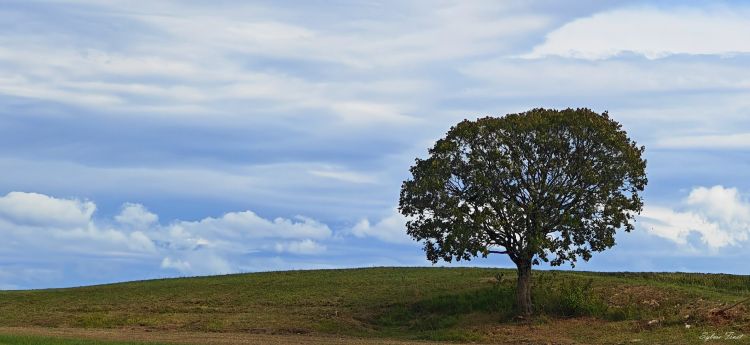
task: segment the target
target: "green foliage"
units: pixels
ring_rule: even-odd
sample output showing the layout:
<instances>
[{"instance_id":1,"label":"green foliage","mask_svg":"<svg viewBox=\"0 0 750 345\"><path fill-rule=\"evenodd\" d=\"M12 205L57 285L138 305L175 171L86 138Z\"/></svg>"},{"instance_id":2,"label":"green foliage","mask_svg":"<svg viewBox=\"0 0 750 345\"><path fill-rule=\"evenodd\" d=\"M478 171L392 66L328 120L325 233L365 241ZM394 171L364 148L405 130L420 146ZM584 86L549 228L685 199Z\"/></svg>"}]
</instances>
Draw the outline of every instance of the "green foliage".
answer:
<instances>
[{"instance_id":1,"label":"green foliage","mask_svg":"<svg viewBox=\"0 0 750 345\"><path fill-rule=\"evenodd\" d=\"M583 316L606 317L608 310L606 301L593 290L593 278L566 277L553 273L539 274L533 290L532 289L537 306L537 309L549 315L565 317Z\"/></svg>"},{"instance_id":2,"label":"green foliage","mask_svg":"<svg viewBox=\"0 0 750 345\"><path fill-rule=\"evenodd\" d=\"M418 159L411 169L412 177L402 184L399 211L408 217L407 231L415 240L424 241L427 258L432 261L468 260L479 255L485 256L501 247L519 267L548 261L557 266L567 261L573 264L579 257L587 261L593 252L601 251L614 245L614 234L617 229L633 230L633 218L643 208L639 193L644 190L647 180L645 175L646 161L642 159L643 147L638 147L616 121L610 119L607 113L598 114L588 109L568 109L562 110L534 109L524 113L506 115L500 118L486 117L473 121L465 120L455 126L431 148L427 159Z\"/></svg>"}]
</instances>

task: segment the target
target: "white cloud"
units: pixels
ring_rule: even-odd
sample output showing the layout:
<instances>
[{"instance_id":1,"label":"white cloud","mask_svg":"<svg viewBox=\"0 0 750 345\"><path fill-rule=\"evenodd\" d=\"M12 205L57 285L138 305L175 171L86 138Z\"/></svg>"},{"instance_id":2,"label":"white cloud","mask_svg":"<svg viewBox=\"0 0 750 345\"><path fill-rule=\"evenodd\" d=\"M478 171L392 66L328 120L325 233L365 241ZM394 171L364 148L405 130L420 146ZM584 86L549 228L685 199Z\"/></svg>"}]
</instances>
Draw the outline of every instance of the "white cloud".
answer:
<instances>
[{"instance_id":1,"label":"white cloud","mask_svg":"<svg viewBox=\"0 0 750 345\"><path fill-rule=\"evenodd\" d=\"M694 233L698 235L700 239L709 249L716 250L723 247L740 244L747 241L750 237L750 202L741 196L736 188L726 188L722 186L715 186L710 188L702 187L694 188L691 192L683 201L683 205L677 211L670 208L649 206L645 207L639 220L640 226L650 233L673 241L679 244L688 245L689 236Z\"/></svg>"},{"instance_id":2,"label":"white cloud","mask_svg":"<svg viewBox=\"0 0 750 345\"><path fill-rule=\"evenodd\" d=\"M120 223L135 228L147 228L158 221L158 217L156 214L149 212L142 204L129 203L124 204L120 213L115 216L115 220Z\"/></svg>"},{"instance_id":3,"label":"white cloud","mask_svg":"<svg viewBox=\"0 0 750 345\"><path fill-rule=\"evenodd\" d=\"M210 240L206 238L212 235L210 233L202 234L196 234L185 229L185 227L181 226L180 222L176 222L176 223L161 229L162 230L151 235L154 236L164 244L162 245L172 250L181 251L190 251L208 248L215 248L217 245L217 241L213 239Z\"/></svg>"},{"instance_id":4,"label":"white cloud","mask_svg":"<svg viewBox=\"0 0 750 345\"><path fill-rule=\"evenodd\" d=\"M381 171L375 173L345 170L337 165L314 163L285 163L242 166L220 165L203 166L105 167L54 160L35 159L23 160L0 158L0 170L4 171L3 182L18 189L34 188L49 191L56 194L113 195L126 200L140 200L155 195L168 195L177 199L230 201L234 203L245 203L249 197L262 202L264 206L283 208L291 212L297 212L331 218L348 213L366 216L375 207L380 210L393 202L374 199L376 195L390 193L379 186L381 175L389 176ZM378 179L373 183L344 183L330 177L311 178L310 170L339 172L343 171L372 176L355 176L361 180ZM406 167L401 168L394 164L387 167L394 174L401 174ZM351 188L354 192L343 195L339 192L344 188ZM367 194L371 198L362 198L361 194ZM54 176L49 175L48 171L56 171ZM327 192L337 190L335 196ZM408 162L413 158L403 158ZM320 191L314 194L311 190Z\"/></svg>"},{"instance_id":5,"label":"white cloud","mask_svg":"<svg viewBox=\"0 0 750 345\"><path fill-rule=\"evenodd\" d=\"M291 47L295 46L305 49L309 49L310 45L314 45L320 34L311 29L297 25L278 21L245 19L244 21L226 17L222 17L194 15L185 17L177 16L141 15L136 17L136 19L161 28L170 33L172 38L181 43L181 39L191 37L197 42L201 42L217 50L240 51L273 55L294 54Z\"/></svg>"},{"instance_id":6,"label":"white cloud","mask_svg":"<svg viewBox=\"0 0 750 345\"><path fill-rule=\"evenodd\" d=\"M694 188L685 201L688 206L703 214L704 216L718 220L725 224L741 226L747 227L750 223L750 203L740 195L739 191L735 188L726 188L719 185L710 188L702 187ZM749 227L744 230L750 230Z\"/></svg>"},{"instance_id":7,"label":"white cloud","mask_svg":"<svg viewBox=\"0 0 750 345\"><path fill-rule=\"evenodd\" d=\"M329 167L324 169L312 169L308 171L311 175L328 178L341 181L353 183L372 183L376 182L376 178L372 176L356 172L339 169Z\"/></svg>"},{"instance_id":8,"label":"white cloud","mask_svg":"<svg viewBox=\"0 0 750 345\"><path fill-rule=\"evenodd\" d=\"M345 20L321 20L307 11L303 7L283 6L278 8L241 4L208 7L167 2L156 6L150 4L86 3L96 9L80 15L95 22L128 23L133 30L116 49L93 33L58 31L53 21L39 33L8 32L0 36L0 65L8 67L0 69L0 94L79 105L126 116L141 114L204 118L213 123L222 118L245 121L247 113L291 116L318 116L327 121L343 121L349 126L414 123L415 112L424 110L414 101L435 98L430 87L412 87L433 84L430 77L411 73L411 69L449 60L460 60L468 57L496 55L512 49L512 43L529 34L546 28L551 22L547 15L531 13L524 7L486 1L480 2L445 4L391 4L387 9L378 3L344 6L356 12ZM273 62L266 68L265 60L292 64L291 68L275 68ZM142 26L149 27L147 36L137 29ZM320 72L296 71L296 66Z\"/></svg>"},{"instance_id":9,"label":"white cloud","mask_svg":"<svg viewBox=\"0 0 750 345\"><path fill-rule=\"evenodd\" d=\"M59 199L36 193L11 192L0 198L0 217L17 224L37 226L53 225L72 226L84 226L90 221L92 216L96 209L95 203L87 201L82 201L75 199Z\"/></svg>"},{"instance_id":10,"label":"white cloud","mask_svg":"<svg viewBox=\"0 0 750 345\"><path fill-rule=\"evenodd\" d=\"M92 90L87 94L79 92L73 92L57 88L49 84L45 85L37 82L31 81L24 77L4 78L0 75L0 94L8 95L27 98L55 101L63 103L96 107L109 107L122 104L122 99L116 95L106 94Z\"/></svg>"},{"instance_id":11,"label":"white cloud","mask_svg":"<svg viewBox=\"0 0 750 345\"><path fill-rule=\"evenodd\" d=\"M286 253L310 255L321 254L326 251L326 246L319 242L331 238L331 231L328 226L308 217L298 216L293 219L279 218L271 220L263 218L250 211L227 213L218 218L209 217L196 221L177 221L165 226L160 226L148 235L161 243L165 253L171 253L167 262L162 265L189 274L227 273L234 272L247 265L241 257L250 253Z\"/></svg>"},{"instance_id":12,"label":"white cloud","mask_svg":"<svg viewBox=\"0 0 750 345\"><path fill-rule=\"evenodd\" d=\"M189 262L177 259L174 259L169 257L165 257L161 263L161 268L169 269L173 269L177 270L181 272L188 272L191 270L191 266Z\"/></svg>"},{"instance_id":13,"label":"white cloud","mask_svg":"<svg viewBox=\"0 0 750 345\"><path fill-rule=\"evenodd\" d=\"M508 47L503 38L511 38L522 33L535 31L547 26L550 22L546 16L526 13L518 13L518 8L490 1L465 3L420 5L416 4L393 5L376 20L369 18L354 18L334 23L295 23L269 13L265 16L252 16L255 11L223 13L220 20L211 15L188 13L179 7L172 10L183 13L179 16L135 15L133 18L169 32L174 43L171 48L184 49L203 55L209 52L238 52L255 55L323 61L364 69L387 66L411 65L426 61L453 59L487 53Z\"/></svg>"},{"instance_id":14,"label":"white cloud","mask_svg":"<svg viewBox=\"0 0 750 345\"><path fill-rule=\"evenodd\" d=\"M314 254L319 254L326 251L326 246L320 244L310 239L306 239L301 241L283 242L276 243L275 248L276 251L281 253L286 252L294 254L301 254L305 255Z\"/></svg>"},{"instance_id":15,"label":"white cloud","mask_svg":"<svg viewBox=\"0 0 750 345\"><path fill-rule=\"evenodd\" d=\"M628 58L594 61L552 58L535 60L511 59L504 58L480 61L461 67L461 73L484 83L468 89L461 93L466 96L507 97L555 97L566 96L576 99L596 99L603 95L628 97L633 95L658 96L659 92L677 92L718 90L746 91L750 84L750 72L746 69L744 60L722 59L704 59L682 60L676 58L653 61L645 61L641 58Z\"/></svg>"},{"instance_id":16,"label":"white cloud","mask_svg":"<svg viewBox=\"0 0 750 345\"><path fill-rule=\"evenodd\" d=\"M380 240L386 242L402 244L411 243L415 243L406 233L406 228L405 226L407 219L396 210L394 209L390 215L375 223L371 223L368 219L364 219L358 222L350 231L354 236L362 238L365 237L372 237Z\"/></svg>"},{"instance_id":17,"label":"white cloud","mask_svg":"<svg viewBox=\"0 0 750 345\"><path fill-rule=\"evenodd\" d=\"M148 258L161 260L158 267L186 274L211 274L236 272L241 267L245 266L243 256L252 253L267 253L275 255L282 253L313 255L324 253L327 248L322 242L331 238L331 230L327 225L307 217L265 219L250 211L230 212L218 218L207 217L197 221L178 220L166 225L159 224L157 215L149 211L141 204L127 203L122 206L121 212L113 217L114 222L94 219L93 214L97 207L93 202L74 199L62 199L35 193L12 192L0 199L0 232L5 240L0 245L0 254L13 254L18 257L32 257L42 254L47 255L82 256L93 255L108 258Z\"/></svg>"},{"instance_id":18,"label":"white cloud","mask_svg":"<svg viewBox=\"0 0 750 345\"><path fill-rule=\"evenodd\" d=\"M128 243L129 243L131 249L147 251L148 252L155 252L156 250L155 244L152 241L144 232L139 231L135 231L128 234L129 239Z\"/></svg>"},{"instance_id":19,"label":"white cloud","mask_svg":"<svg viewBox=\"0 0 750 345\"><path fill-rule=\"evenodd\" d=\"M699 234L704 242L712 248L717 248L729 244L729 237L719 229L719 225L711 222L707 220L698 214L690 212L678 212L668 208L658 207L645 207L641 216L642 226L646 228L649 233L674 241L679 244L686 245L688 237L692 231Z\"/></svg>"},{"instance_id":20,"label":"white cloud","mask_svg":"<svg viewBox=\"0 0 750 345\"><path fill-rule=\"evenodd\" d=\"M232 273L238 271L228 261L216 254L211 252L199 252L192 252L180 253L181 258L166 257L162 260L160 265L161 269L174 270L186 275L226 274Z\"/></svg>"},{"instance_id":21,"label":"white cloud","mask_svg":"<svg viewBox=\"0 0 750 345\"><path fill-rule=\"evenodd\" d=\"M92 201L81 201L77 199L62 199L36 193L12 192L0 199L0 231L7 240L4 247L8 251L25 254L34 252L84 254L124 256L149 254L156 250L152 240L142 232L111 228L97 224L92 217L97 207Z\"/></svg>"},{"instance_id":22,"label":"white cloud","mask_svg":"<svg viewBox=\"0 0 750 345\"><path fill-rule=\"evenodd\" d=\"M331 231L328 226L310 218L298 216L294 220L283 218L277 218L270 220L260 217L251 211L225 213L221 218L208 217L196 222L186 221L177 222L171 226L178 226L188 231L198 234L214 234L224 236L229 238L238 237L257 239L258 238L303 238L320 239L330 237Z\"/></svg>"},{"instance_id":23,"label":"white cloud","mask_svg":"<svg viewBox=\"0 0 750 345\"><path fill-rule=\"evenodd\" d=\"M707 8L701 9L674 8L666 9L644 7L620 9L596 14L589 17L577 19L548 34L544 43L535 47L525 58L538 58L552 55L588 59L603 59L627 52L641 54L652 59L659 58L674 54L725 54L750 52L750 23L747 19L749 11L742 9Z\"/></svg>"},{"instance_id":24,"label":"white cloud","mask_svg":"<svg viewBox=\"0 0 750 345\"><path fill-rule=\"evenodd\" d=\"M332 107L334 111L340 115L343 120L351 123L362 124L366 124L376 122L381 122L400 123L404 124L414 123L417 119L403 114L392 106L379 103L365 102L336 102Z\"/></svg>"}]
</instances>

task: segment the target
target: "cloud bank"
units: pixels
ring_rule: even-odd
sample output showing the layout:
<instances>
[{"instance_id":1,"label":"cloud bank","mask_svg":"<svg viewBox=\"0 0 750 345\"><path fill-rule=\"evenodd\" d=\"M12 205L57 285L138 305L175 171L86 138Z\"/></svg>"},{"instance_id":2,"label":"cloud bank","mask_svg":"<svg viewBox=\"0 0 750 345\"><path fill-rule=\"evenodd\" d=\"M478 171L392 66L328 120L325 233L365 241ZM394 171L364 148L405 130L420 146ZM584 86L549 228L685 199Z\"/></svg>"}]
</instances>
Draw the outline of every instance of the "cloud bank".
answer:
<instances>
[{"instance_id":1,"label":"cloud bank","mask_svg":"<svg viewBox=\"0 0 750 345\"><path fill-rule=\"evenodd\" d=\"M43 253L66 255L95 255L109 258L126 257L139 257L164 269L173 270L186 275L226 273L241 271L241 263L236 259L246 253L270 251L298 254L320 254L327 248L318 242L332 238L332 232L328 226L310 218L298 216L294 219L278 218L271 220L263 218L250 211L230 212L216 218L209 217L196 221L177 220L166 224L159 224L158 217L141 204L127 203L122 206L120 213L113 217L113 221L94 217L96 206L92 201L58 198L36 193L12 192L0 198L0 231L6 239L1 248L4 253L12 252L25 257Z\"/></svg>"},{"instance_id":2,"label":"cloud bank","mask_svg":"<svg viewBox=\"0 0 750 345\"><path fill-rule=\"evenodd\" d=\"M543 43L524 56L530 58L538 58L552 55L584 59L604 59L624 53L640 54L650 59L656 59L676 54L715 55L750 52L750 43L747 39L750 34L750 24L746 19L749 12L744 9L732 9L719 7L706 9L641 7L620 9L598 13L588 17L576 19L549 33Z\"/></svg>"},{"instance_id":3,"label":"cloud bank","mask_svg":"<svg viewBox=\"0 0 750 345\"><path fill-rule=\"evenodd\" d=\"M404 231L404 219L396 211L371 225L366 218L351 228L342 228L337 234L327 225L309 217L302 217L266 219L251 211L228 212L218 217L207 217L197 220L176 220L161 224L159 216L138 203L125 203L111 219L96 218L96 204L92 201L69 198L59 198L38 193L12 192L0 198L0 233L5 239L0 246L0 253L16 255L20 261L61 256L68 259L94 257L102 260L135 262L150 269L162 269L162 276L220 274L262 269L256 262L270 261L280 268L286 268L283 257L320 257L328 254L340 255L359 250L355 248L342 249L342 245L352 238L369 238L371 247L381 243L411 243ZM17 287L13 279L6 279L0 286ZM337 267L329 261L328 267ZM337 251L332 253L330 247Z\"/></svg>"},{"instance_id":4,"label":"cloud bank","mask_svg":"<svg viewBox=\"0 0 750 345\"><path fill-rule=\"evenodd\" d=\"M750 202L747 198L742 196L736 188L728 188L718 185L709 188L705 187L694 188L677 209L655 206L646 206L640 219L641 227L651 234L668 239L682 245L702 245L713 251L729 246L737 246L745 244L750 237ZM697 235L700 243L689 243L690 235Z\"/></svg>"}]
</instances>

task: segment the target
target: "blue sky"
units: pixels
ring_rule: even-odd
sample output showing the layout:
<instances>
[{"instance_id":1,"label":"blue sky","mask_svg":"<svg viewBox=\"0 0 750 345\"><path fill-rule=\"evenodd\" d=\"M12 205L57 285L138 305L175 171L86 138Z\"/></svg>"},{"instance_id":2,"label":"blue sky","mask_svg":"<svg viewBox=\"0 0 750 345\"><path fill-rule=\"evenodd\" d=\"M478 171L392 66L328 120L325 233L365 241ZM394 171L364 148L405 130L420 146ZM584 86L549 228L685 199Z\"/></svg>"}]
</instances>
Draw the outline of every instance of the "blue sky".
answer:
<instances>
[{"instance_id":1,"label":"blue sky","mask_svg":"<svg viewBox=\"0 0 750 345\"><path fill-rule=\"evenodd\" d=\"M745 261L750 233L750 184L746 178L750 159L750 8L741 2L497 1L360 1L246 2L234 1L3 1L0 5L0 234L0 289L69 286L151 278L271 270L393 265L428 265L419 246L408 239L396 207L400 185L415 157L424 157L429 146L460 119L519 112L536 107L586 107L611 113L646 150L650 183L645 193L646 206L634 233L617 235L618 245L575 269L618 271L696 271L750 274ZM499 256L460 264L511 267L509 259Z\"/></svg>"}]
</instances>

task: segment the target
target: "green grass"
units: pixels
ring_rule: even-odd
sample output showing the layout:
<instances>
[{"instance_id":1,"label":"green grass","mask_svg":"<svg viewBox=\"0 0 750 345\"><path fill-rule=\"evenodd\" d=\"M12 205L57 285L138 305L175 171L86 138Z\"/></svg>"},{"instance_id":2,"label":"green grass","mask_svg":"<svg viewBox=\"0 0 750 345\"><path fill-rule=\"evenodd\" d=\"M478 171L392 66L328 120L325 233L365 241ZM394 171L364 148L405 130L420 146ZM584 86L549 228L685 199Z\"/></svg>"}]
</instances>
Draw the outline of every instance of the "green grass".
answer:
<instances>
[{"instance_id":1,"label":"green grass","mask_svg":"<svg viewBox=\"0 0 750 345\"><path fill-rule=\"evenodd\" d=\"M535 271L532 295L536 313L535 319L520 321L514 318L515 271L511 270L474 268L368 268L344 270L292 271L144 281L65 289L0 292L0 326L23 327L132 328L158 330L241 332L280 334L324 333L366 337L390 337L406 339L451 340L492 340L498 327L515 327L529 322L547 331L572 339L590 339L597 336L597 328L607 327L643 338L663 339L685 336L696 338L695 332L703 330L729 330L750 332L750 316L742 305L726 320L709 319L709 310L750 295L750 276L667 273L603 273L552 271ZM599 326L574 325L570 319L598 320ZM658 320L658 328L645 324L651 320ZM685 323L693 327L686 332ZM566 328L556 330L558 323Z\"/></svg>"},{"instance_id":2,"label":"green grass","mask_svg":"<svg viewBox=\"0 0 750 345\"><path fill-rule=\"evenodd\" d=\"M156 343L117 342L94 340L88 340L66 339L47 337L20 335L4 335L0 334L0 345L161 345Z\"/></svg>"}]
</instances>

